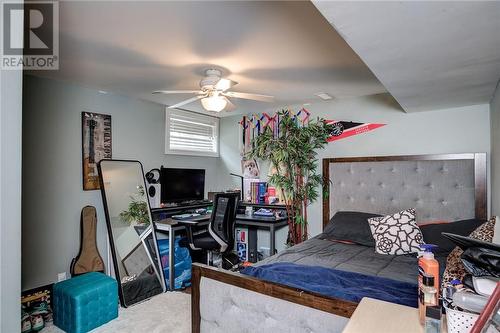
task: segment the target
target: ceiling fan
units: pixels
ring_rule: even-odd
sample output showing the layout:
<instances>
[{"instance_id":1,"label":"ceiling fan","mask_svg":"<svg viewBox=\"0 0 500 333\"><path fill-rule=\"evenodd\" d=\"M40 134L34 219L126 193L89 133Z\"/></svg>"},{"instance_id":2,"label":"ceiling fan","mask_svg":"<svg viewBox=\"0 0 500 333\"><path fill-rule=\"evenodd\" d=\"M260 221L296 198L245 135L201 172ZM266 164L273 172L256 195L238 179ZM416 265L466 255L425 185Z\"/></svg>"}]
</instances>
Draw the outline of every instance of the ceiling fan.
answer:
<instances>
[{"instance_id":1,"label":"ceiling fan","mask_svg":"<svg viewBox=\"0 0 500 333\"><path fill-rule=\"evenodd\" d=\"M233 110L235 106L228 98L236 98L260 101L265 102L273 102L275 97L266 95L227 91L232 87L238 83L229 79L221 78L222 72L216 69L207 69L205 72L205 76L200 82L201 90L164 90L154 91L153 94L196 94L196 96L170 106L167 108L177 108L201 99L201 104L205 110L219 112L225 109L229 111Z\"/></svg>"}]
</instances>

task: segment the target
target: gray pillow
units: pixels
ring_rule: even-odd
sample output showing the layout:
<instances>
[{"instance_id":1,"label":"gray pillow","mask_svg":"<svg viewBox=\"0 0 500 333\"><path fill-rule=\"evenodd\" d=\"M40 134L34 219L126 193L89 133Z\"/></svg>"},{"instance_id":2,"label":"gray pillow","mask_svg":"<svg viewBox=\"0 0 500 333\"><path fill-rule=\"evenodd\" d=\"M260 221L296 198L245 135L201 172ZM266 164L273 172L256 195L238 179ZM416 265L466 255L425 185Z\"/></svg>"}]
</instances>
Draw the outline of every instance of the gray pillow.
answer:
<instances>
[{"instance_id":1,"label":"gray pillow","mask_svg":"<svg viewBox=\"0 0 500 333\"><path fill-rule=\"evenodd\" d=\"M338 211L331 219L325 228L323 233L327 235L329 240L346 241L361 245L375 247L375 242L368 222L368 218L381 217L381 215L362 212L348 211Z\"/></svg>"}]
</instances>

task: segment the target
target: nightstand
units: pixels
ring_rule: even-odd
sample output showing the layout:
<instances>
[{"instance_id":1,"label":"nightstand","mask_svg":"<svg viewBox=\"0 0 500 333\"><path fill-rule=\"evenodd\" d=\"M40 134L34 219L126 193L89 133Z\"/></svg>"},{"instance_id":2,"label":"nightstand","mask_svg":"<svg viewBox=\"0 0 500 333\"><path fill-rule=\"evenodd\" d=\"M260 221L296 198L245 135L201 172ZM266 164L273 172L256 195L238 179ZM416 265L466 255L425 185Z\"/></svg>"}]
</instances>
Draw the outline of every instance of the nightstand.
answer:
<instances>
[{"instance_id":1,"label":"nightstand","mask_svg":"<svg viewBox=\"0 0 500 333\"><path fill-rule=\"evenodd\" d=\"M363 298L357 307L343 331L343 333L399 333L403 332L408 333L424 333L424 328L420 324L418 314L418 309L402 305L391 303L370 298ZM442 328L442 333L447 333L446 324L447 323L443 322Z\"/></svg>"}]
</instances>

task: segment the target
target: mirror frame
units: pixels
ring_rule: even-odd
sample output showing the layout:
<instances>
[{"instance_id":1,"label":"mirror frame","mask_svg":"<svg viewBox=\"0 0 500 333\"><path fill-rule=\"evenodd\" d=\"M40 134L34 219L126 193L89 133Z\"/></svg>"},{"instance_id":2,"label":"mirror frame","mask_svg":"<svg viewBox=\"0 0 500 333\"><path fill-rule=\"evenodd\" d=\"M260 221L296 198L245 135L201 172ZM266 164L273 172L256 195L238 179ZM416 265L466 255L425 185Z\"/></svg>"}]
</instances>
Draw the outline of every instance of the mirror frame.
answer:
<instances>
[{"instance_id":1,"label":"mirror frame","mask_svg":"<svg viewBox=\"0 0 500 333\"><path fill-rule=\"evenodd\" d=\"M129 162L138 163L142 176L142 182L145 189L147 189L143 165L139 160L111 159L102 159L97 164L98 173L100 185L100 189L106 221L108 237L112 259L115 278L119 284L118 292L121 305L125 308L143 302L141 301L131 304L126 304L121 283L121 278L117 260L112 228L111 227L111 222L103 179L103 175L101 166L101 162ZM161 263L161 259L158 246L153 217L152 216L149 198L146 191L146 198L148 210L148 214L150 221L151 233L155 247L157 263L153 266L158 276L163 293L166 292L165 280ZM152 256L148 249L146 249L149 256ZM109 257L109 250L107 254Z\"/></svg>"}]
</instances>

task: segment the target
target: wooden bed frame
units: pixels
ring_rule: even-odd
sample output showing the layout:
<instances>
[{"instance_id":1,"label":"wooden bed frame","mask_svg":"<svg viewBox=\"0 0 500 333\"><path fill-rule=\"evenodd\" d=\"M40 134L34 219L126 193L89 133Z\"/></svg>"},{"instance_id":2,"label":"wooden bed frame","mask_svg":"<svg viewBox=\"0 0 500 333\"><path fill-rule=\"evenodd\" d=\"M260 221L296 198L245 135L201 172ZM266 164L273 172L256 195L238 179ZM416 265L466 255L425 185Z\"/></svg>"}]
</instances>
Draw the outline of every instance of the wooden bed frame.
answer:
<instances>
[{"instance_id":1,"label":"wooden bed frame","mask_svg":"<svg viewBox=\"0 0 500 333\"><path fill-rule=\"evenodd\" d=\"M262 294L312 308L344 317L350 318L357 306L357 303L329 297L272 282L269 282L237 273L223 270L202 264L194 263L192 267L192 280L191 298L192 302L191 306L192 310L192 333L199 333L201 320L200 309L200 281L202 277L207 278Z\"/></svg>"},{"instance_id":2,"label":"wooden bed frame","mask_svg":"<svg viewBox=\"0 0 500 333\"><path fill-rule=\"evenodd\" d=\"M258 293L273 297L343 317L350 318L357 306L357 303L334 298L272 282L269 282L241 274L223 270L205 265L194 263L192 269L192 290L191 294L192 304L192 333L199 333L201 328L200 299L200 282L203 277ZM369 157L335 158L323 158L323 175L325 179L329 179L330 163L353 162L388 161L412 161L468 159L474 160L475 200L475 218L486 219L487 211L486 158L486 153L472 153L468 154L451 154ZM328 195L323 197L323 227L328 223L330 211ZM324 189L328 194L329 184Z\"/></svg>"}]
</instances>

